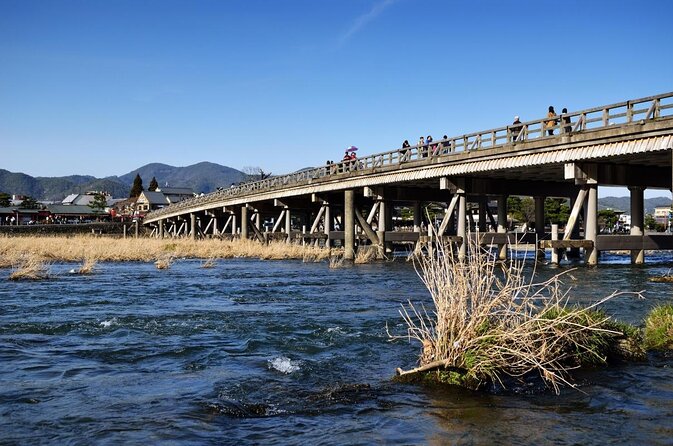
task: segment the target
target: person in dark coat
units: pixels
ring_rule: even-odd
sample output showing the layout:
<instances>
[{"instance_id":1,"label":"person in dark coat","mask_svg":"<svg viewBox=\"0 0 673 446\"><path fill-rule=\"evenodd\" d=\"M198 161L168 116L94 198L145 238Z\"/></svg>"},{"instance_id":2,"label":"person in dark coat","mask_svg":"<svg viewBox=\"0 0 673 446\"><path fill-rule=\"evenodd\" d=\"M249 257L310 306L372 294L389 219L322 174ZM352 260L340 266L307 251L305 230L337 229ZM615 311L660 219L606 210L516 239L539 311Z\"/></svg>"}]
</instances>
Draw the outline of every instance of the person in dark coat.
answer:
<instances>
[{"instance_id":1,"label":"person in dark coat","mask_svg":"<svg viewBox=\"0 0 673 446\"><path fill-rule=\"evenodd\" d=\"M511 134L511 138L513 143L516 141L523 127L519 118L519 116L515 116L512 125L510 126Z\"/></svg>"},{"instance_id":2,"label":"person in dark coat","mask_svg":"<svg viewBox=\"0 0 673 446\"><path fill-rule=\"evenodd\" d=\"M567 116L567 108L563 108L562 111L562 122L564 125L564 133L570 133L572 130L571 124L571 120L569 116Z\"/></svg>"}]
</instances>

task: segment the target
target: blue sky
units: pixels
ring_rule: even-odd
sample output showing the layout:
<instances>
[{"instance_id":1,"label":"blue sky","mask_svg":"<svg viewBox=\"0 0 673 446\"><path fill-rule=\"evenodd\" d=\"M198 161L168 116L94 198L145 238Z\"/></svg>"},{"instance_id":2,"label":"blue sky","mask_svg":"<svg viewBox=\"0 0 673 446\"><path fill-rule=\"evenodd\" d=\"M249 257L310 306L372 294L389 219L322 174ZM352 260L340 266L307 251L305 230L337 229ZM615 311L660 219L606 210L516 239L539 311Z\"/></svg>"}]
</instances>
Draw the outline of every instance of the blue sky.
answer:
<instances>
[{"instance_id":1,"label":"blue sky","mask_svg":"<svg viewBox=\"0 0 673 446\"><path fill-rule=\"evenodd\" d=\"M672 31L673 1L562 1L306 0L50 0L0 0L0 168L37 176L87 174L96 176L121 175L153 161L182 167L206 160L237 168L256 165L278 174L340 158L346 146L355 145L365 154L395 149L405 139L415 142L420 135L450 136L506 125L518 114L524 120L542 117L549 105L576 110L671 91L673 87Z\"/></svg>"}]
</instances>

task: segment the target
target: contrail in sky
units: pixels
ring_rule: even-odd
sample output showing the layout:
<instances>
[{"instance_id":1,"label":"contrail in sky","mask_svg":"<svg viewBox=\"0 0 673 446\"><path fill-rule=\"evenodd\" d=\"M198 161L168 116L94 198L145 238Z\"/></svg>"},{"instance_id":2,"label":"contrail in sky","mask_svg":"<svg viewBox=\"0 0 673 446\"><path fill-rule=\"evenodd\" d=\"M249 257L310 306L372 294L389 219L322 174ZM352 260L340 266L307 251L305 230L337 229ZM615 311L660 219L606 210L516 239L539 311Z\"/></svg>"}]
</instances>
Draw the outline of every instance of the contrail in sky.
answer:
<instances>
[{"instance_id":1,"label":"contrail in sky","mask_svg":"<svg viewBox=\"0 0 673 446\"><path fill-rule=\"evenodd\" d=\"M399 0L383 0L373 5L370 11L356 18L348 30L343 34L339 40L340 45L344 43L363 28L366 25L377 17L387 8Z\"/></svg>"}]
</instances>

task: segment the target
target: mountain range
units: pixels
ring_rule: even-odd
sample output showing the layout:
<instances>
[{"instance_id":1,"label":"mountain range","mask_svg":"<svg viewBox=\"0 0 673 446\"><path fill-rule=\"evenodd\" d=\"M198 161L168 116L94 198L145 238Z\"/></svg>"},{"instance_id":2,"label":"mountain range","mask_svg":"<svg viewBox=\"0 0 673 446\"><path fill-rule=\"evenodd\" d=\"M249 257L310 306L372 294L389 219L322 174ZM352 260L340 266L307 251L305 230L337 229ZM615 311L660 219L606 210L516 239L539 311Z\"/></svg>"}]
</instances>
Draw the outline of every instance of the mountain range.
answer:
<instances>
[{"instance_id":1,"label":"mountain range","mask_svg":"<svg viewBox=\"0 0 673 446\"><path fill-rule=\"evenodd\" d=\"M195 192L212 192L218 187L228 187L232 183L237 183L243 181L248 177L245 173L233 168L209 162L203 162L184 167L177 167L159 163L152 163L141 167L123 175L98 178L91 176L74 175L61 177L34 177L21 173L15 173L0 169L0 192L16 195L27 195L39 200L60 201L68 195L74 193L83 193L89 191L107 191L115 198L124 198L128 196L136 174L140 175L146 189L154 176L160 186L183 187L189 187Z\"/></svg>"},{"instance_id":2,"label":"mountain range","mask_svg":"<svg viewBox=\"0 0 673 446\"><path fill-rule=\"evenodd\" d=\"M598 201L599 210L606 209L611 209L617 211L623 211L628 214L630 214L630 197L626 196L627 197L607 197L599 198ZM671 198L667 198L662 196L663 197L646 198L644 201L645 214L653 214L655 207L671 206Z\"/></svg>"}]
</instances>

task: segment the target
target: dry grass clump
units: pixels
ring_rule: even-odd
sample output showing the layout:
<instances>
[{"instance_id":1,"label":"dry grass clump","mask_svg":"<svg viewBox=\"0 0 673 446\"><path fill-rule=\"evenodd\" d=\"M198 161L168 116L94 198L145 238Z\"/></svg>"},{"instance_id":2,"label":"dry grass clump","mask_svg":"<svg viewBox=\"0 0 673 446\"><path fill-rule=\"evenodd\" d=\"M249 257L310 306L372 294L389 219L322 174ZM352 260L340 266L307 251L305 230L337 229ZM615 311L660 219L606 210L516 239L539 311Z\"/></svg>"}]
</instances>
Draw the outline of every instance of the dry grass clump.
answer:
<instances>
[{"instance_id":1,"label":"dry grass clump","mask_svg":"<svg viewBox=\"0 0 673 446\"><path fill-rule=\"evenodd\" d=\"M79 269L76 270L77 273L85 275L86 274L92 274L97 264L97 259L92 256L88 256L83 259L83 262Z\"/></svg>"},{"instance_id":2,"label":"dry grass clump","mask_svg":"<svg viewBox=\"0 0 673 446\"><path fill-rule=\"evenodd\" d=\"M363 264L370 263L377 259L378 250L377 246L366 245L362 246L359 246L355 255L354 264Z\"/></svg>"},{"instance_id":3,"label":"dry grass clump","mask_svg":"<svg viewBox=\"0 0 673 446\"><path fill-rule=\"evenodd\" d=\"M343 255L343 253L337 253L335 254L330 256L329 259L329 264L328 264L330 269L336 269L341 268L345 266L345 259Z\"/></svg>"},{"instance_id":4,"label":"dry grass clump","mask_svg":"<svg viewBox=\"0 0 673 446\"><path fill-rule=\"evenodd\" d=\"M211 258L206 259L201 265L200 267L206 269L212 268L215 267L216 263L215 259L211 257Z\"/></svg>"},{"instance_id":5,"label":"dry grass clump","mask_svg":"<svg viewBox=\"0 0 673 446\"><path fill-rule=\"evenodd\" d=\"M174 257L170 255L165 255L155 261L154 263L157 269L168 269L172 266L174 259Z\"/></svg>"},{"instance_id":6,"label":"dry grass clump","mask_svg":"<svg viewBox=\"0 0 673 446\"><path fill-rule=\"evenodd\" d=\"M595 308L620 293L615 293L586 308L581 308L568 305L568 292L561 289L560 274L541 284L526 280L522 271L525 262L515 260L506 267L474 243L468 245L468 259L460 261L449 245L439 245L432 256L422 256L417 262L417 271L432 297L434 308L430 311L415 306L410 302L400 312L408 326L407 335L390 337L417 339L422 345L419 368L408 371L397 370L399 375L412 375L433 370L438 380L476 388L488 383L502 384L505 376L520 378L536 372L557 393L561 384L569 385L569 371L586 363L599 364L605 362L613 340L624 336L618 325Z\"/></svg>"},{"instance_id":7,"label":"dry grass clump","mask_svg":"<svg viewBox=\"0 0 673 446\"><path fill-rule=\"evenodd\" d=\"M48 264L42 259L34 255L28 255L22 258L18 264L14 265L13 270L9 276L9 280L41 280L49 278L49 271Z\"/></svg>"},{"instance_id":8,"label":"dry grass clump","mask_svg":"<svg viewBox=\"0 0 673 446\"><path fill-rule=\"evenodd\" d=\"M665 283L669 283L673 282L673 274L672 274L670 269L669 268L668 272L659 276L650 277L649 280L653 282Z\"/></svg>"}]
</instances>

